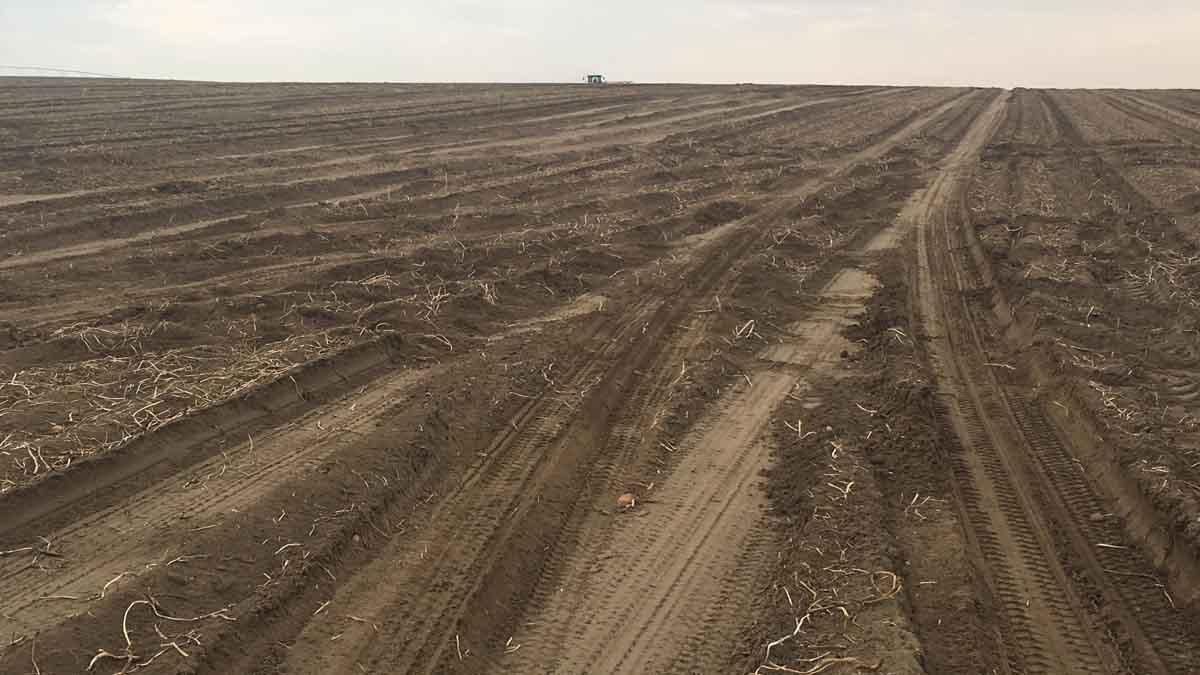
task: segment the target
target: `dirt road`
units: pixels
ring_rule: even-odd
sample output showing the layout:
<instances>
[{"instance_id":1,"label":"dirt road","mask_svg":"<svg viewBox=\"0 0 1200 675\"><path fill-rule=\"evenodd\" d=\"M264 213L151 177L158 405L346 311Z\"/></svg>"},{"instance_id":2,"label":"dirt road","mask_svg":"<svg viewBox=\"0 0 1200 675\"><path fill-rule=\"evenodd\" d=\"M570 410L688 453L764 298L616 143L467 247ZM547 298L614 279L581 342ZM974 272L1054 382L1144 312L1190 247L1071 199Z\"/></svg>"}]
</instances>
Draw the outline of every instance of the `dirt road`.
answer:
<instances>
[{"instance_id":1,"label":"dirt road","mask_svg":"<svg viewBox=\"0 0 1200 675\"><path fill-rule=\"evenodd\" d=\"M1108 449L1104 412L1066 394L1074 375L1055 367L1040 325L1023 313L1041 297L1018 291L979 214L1002 212L986 190L1009 152L1005 186L1039 186L1037 208L1053 203L1056 184L1038 149L1058 132L1060 148L1094 167L1115 213L1123 200L1147 215L1163 207L1089 137L1105 138L1107 114L1158 130L1174 155L1191 152L1187 98L984 90L809 87L258 86L16 79L0 82L0 229L0 510L0 672L870 672L1194 672L1190 541L1162 526L1170 507L1140 492L1133 474L1147 467ZM1188 270L1176 259L1156 271L1180 282ZM1020 238L1029 219L1004 222ZM1083 322L1107 318L1096 305Z\"/></svg>"}]
</instances>

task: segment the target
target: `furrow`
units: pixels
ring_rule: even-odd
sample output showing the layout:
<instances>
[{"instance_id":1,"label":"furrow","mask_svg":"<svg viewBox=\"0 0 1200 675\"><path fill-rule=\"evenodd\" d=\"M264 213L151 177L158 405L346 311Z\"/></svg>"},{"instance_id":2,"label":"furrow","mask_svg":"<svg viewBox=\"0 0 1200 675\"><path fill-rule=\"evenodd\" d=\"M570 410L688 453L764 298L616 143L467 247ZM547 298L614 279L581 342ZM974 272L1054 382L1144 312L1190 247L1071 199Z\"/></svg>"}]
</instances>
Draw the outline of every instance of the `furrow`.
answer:
<instances>
[{"instance_id":1,"label":"furrow","mask_svg":"<svg viewBox=\"0 0 1200 675\"><path fill-rule=\"evenodd\" d=\"M385 377L370 390L341 398L331 406L319 408L255 440L242 443L193 468L188 479L176 475L119 503L97 512L67 527L44 534L65 557L38 567L19 559L0 558L0 616L9 617L20 632L42 630L65 618L62 605L45 601L50 596L70 596L81 604L71 609L84 609L98 599L103 586L118 575L135 575L167 560L187 541L191 529L223 526L225 515L245 507L266 491L294 479L350 442L350 438L397 402L396 398L431 374L426 371L400 371Z\"/></svg>"}]
</instances>

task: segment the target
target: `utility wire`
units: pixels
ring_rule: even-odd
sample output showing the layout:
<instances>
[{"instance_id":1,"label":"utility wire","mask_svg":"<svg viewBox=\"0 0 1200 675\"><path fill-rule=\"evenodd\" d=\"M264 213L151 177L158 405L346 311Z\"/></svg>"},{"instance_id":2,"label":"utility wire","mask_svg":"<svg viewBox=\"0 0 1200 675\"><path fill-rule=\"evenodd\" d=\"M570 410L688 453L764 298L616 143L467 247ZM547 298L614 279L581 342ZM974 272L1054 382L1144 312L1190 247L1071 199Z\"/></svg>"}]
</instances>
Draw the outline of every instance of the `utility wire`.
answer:
<instances>
[{"instance_id":1,"label":"utility wire","mask_svg":"<svg viewBox=\"0 0 1200 675\"><path fill-rule=\"evenodd\" d=\"M48 72L110 78L119 78L120 76L102 73L47 67L0 64L0 70L6 70L4 69L44 72Z\"/></svg>"}]
</instances>

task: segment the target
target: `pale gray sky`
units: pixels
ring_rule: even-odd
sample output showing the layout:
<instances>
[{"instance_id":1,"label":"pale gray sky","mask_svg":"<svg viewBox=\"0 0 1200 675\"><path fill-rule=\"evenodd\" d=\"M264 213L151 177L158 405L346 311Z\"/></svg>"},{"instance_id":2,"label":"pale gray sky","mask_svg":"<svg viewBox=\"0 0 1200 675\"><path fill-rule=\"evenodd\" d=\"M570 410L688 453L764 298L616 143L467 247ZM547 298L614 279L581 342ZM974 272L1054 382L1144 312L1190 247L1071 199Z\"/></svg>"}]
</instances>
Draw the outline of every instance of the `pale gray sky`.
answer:
<instances>
[{"instance_id":1,"label":"pale gray sky","mask_svg":"<svg viewBox=\"0 0 1200 675\"><path fill-rule=\"evenodd\" d=\"M590 70L638 81L923 84L1091 87L1200 87L1200 0L1135 2L1108 0L1011 1L875 0L392 0L0 0L0 64L61 67L129 76L216 80L392 81L574 81ZM21 74L16 70L0 68L0 74Z\"/></svg>"}]
</instances>

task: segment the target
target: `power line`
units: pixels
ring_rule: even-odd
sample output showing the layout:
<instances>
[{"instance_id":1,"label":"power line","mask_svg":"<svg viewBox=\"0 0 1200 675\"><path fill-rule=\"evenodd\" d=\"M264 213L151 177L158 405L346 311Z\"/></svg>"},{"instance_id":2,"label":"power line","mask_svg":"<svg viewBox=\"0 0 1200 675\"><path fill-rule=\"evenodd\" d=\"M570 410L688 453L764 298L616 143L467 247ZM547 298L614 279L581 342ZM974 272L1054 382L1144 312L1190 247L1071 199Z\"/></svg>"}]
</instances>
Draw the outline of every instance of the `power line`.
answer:
<instances>
[{"instance_id":1,"label":"power line","mask_svg":"<svg viewBox=\"0 0 1200 675\"><path fill-rule=\"evenodd\" d=\"M36 66L28 66L0 64L0 69L23 70L28 71L47 72L80 75L95 77L115 78L119 78L120 76L110 74L76 70Z\"/></svg>"}]
</instances>

